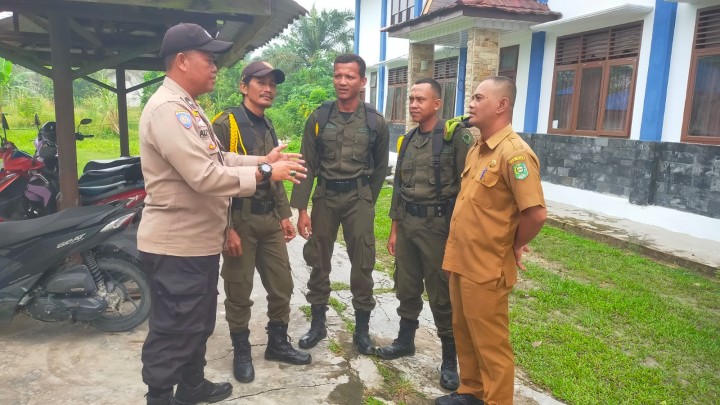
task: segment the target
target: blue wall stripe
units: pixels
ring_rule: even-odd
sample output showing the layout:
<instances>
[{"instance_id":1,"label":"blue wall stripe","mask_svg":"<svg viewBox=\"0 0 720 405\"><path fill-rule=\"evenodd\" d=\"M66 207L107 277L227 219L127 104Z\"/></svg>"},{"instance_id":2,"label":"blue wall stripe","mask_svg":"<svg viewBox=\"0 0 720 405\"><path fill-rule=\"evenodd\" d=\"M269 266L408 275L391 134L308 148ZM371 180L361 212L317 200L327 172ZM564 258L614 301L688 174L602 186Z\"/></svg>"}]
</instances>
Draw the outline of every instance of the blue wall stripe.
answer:
<instances>
[{"instance_id":1,"label":"blue wall stripe","mask_svg":"<svg viewBox=\"0 0 720 405\"><path fill-rule=\"evenodd\" d=\"M360 22L361 14L361 0L355 0L355 18L354 41L354 48L353 46L354 53L359 55Z\"/></svg>"},{"instance_id":2,"label":"blue wall stripe","mask_svg":"<svg viewBox=\"0 0 720 405\"><path fill-rule=\"evenodd\" d=\"M413 16L414 18L420 16L423 6L423 0L415 0L414 11Z\"/></svg>"},{"instance_id":3,"label":"blue wall stripe","mask_svg":"<svg viewBox=\"0 0 720 405\"><path fill-rule=\"evenodd\" d=\"M467 52L467 47L463 47L459 49L458 64L458 72L457 87L455 105L455 116L459 116L464 114L465 110L465 92L466 74Z\"/></svg>"},{"instance_id":4,"label":"blue wall stripe","mask_svg":"<svg viewBox=\"0 0 720 405\"><path fill-rule=\"evenodd\" d=\"M640 140L653 141L662 141L663 125L668 83L673 39L676 19L677 3L660 0L655 1L655 12L653 22L653 29L643 113L640 132Z\"/></svg>"},{"instance_id":5,"label":"blue wall stripe","mask_svg":"<svg viewBox=\"0 0 720 405\"><path fill-rule=\"evenodd\" d=\"M546 32L534 32L532 35L530 55L527 95L526 102L526 106L524 122L524 132L535 133L537 131L542 77Z\"/></svg>"},{"instance_id":6,"label":"blue wall stripe","mask_svg":"<svg viewBox=\"0 0 720 405\"><path fill-rule=\"evenodd\" d=\"M379 68L378 75L378 111L384 112L385 92L386 85L385 80L385 75L386 67L383 63ZM380 52L379 59L382 64L386 59L386 52L387 32L381 32L380 37ZM388 0L381 0L381 9L380 28L385 27L387 22L387 18Z\"/></svg>"}]
</instances>

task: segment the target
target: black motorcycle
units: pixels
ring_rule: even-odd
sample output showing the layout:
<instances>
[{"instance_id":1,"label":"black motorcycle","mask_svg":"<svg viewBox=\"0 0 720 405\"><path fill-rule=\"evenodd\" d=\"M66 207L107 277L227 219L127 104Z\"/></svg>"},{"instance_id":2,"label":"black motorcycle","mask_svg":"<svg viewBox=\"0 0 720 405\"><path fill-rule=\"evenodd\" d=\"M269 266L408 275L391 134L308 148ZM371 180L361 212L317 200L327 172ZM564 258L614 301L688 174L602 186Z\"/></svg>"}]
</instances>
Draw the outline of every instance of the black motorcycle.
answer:
<instances>
[{"instance_id":1,"label":"black motorcycle","mask_svg":"<svg viewBox=\"0 0 720 405\"><path fill-rule=\"evenodd\" d=\"M15 314L24 313L39 321L58 321L69 320L87 323L100 330L110 332L129 331L148 319L150 308L150 288L147 276L141 269L134 228L128 228L137 211L120 206L100 205L71 208L42 218L0 223L0 324L10 323Z\"/></svg>"}]
</instances>

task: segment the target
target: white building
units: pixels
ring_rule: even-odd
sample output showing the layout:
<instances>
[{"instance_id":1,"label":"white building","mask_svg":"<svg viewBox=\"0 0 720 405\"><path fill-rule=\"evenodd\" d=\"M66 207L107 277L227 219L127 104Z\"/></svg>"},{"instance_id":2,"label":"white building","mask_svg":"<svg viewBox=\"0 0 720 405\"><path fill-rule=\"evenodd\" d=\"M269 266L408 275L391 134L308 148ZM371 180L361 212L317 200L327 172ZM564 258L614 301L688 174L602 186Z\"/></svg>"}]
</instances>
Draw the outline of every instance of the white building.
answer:
<instances>
[{"instance_id":1,"label":"white building","mask_svg":"<svg viewBox=\"0 0 720 405\"><path fill-rule=\"evenodd\" d=\"M592 2L569 0L356 0L356 51L368 62L366 100L385 113L395 137L406 131L408 123L405 101L409 85L420 77L434 77L443 84L444 118L462 114L471 94L483 77L498 74L514 78L519 89L512 126L526 137L541 158L548 197L619 216L627 216L630 208L634 219L650 223L720 241L720 133L720 0L608 0Z\"/></svg>"}]
</instances>

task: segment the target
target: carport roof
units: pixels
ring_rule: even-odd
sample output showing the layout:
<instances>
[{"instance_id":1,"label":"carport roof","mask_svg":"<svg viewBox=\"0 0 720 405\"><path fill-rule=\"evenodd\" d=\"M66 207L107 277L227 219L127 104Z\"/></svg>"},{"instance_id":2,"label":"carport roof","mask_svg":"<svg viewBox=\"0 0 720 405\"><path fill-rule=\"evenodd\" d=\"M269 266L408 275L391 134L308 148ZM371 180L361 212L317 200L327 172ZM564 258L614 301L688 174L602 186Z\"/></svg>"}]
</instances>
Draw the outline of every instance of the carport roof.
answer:
<instances>
[{"instance_id":1,"label":"carport roof","mask_svg":"<svg viewBox=\"0 0 720 405\"><path fill-rule=\"evenodd\" d=\"M166 29L180 22L192 22L203 26L210 34L234 43L232 50L218 60L219 66L232 65L247 53L265 44L284 30L294 20L307 11L292 0L101 0L0 0L0 11L9 11L13 13L0 21L0 56L45 75L50 76L51 52L49 16L58 13L67 15L70 32L70 62L73 69L73 78L78 78L102 69L117 68L128 70L163 70L162 62L157 55Z\"/></svg>"}]
</instances>

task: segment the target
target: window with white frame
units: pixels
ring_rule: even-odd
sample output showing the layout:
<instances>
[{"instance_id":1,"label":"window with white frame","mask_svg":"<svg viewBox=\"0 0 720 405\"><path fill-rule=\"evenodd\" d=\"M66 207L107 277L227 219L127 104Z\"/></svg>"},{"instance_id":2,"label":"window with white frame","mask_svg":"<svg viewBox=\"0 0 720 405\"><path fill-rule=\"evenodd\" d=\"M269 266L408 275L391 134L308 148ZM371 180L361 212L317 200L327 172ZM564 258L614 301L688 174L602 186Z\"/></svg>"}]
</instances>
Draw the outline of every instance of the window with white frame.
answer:
<instances>
[{"instance_id":1,"label":"window with white frame","mask_svg":"<svg viewBox=\"0 0 720 405\"><path fill-rule=\"evenodd\" d=\"M569 133L581 135L599 135L625 137L629 136L638 59L642 35L642 22L630 24L561 37L557 39L552 97L548 133Z\"/></svg>"},{"instance_id":2,"label":"window with white frame","mask_svg":"<svg viewBox=\"0 0 720 405\"><path fill-rule=\"evenodd\" d=\"M413 13L415 2L415 0L392 0L391 5L391 25L395 25L409 20L413 17Z\"/></svg>"},{"instance_id":3,"label":"window with white frame","mask_svg":"<svg viewBox=\"0 0 720 405\"><path fill-rule=\"evenodd\" d=\"M682 135L682 141L715 144L720 144L720 90L720 6L698 10L693 47Z\"/></svg>"}]
</instances>

